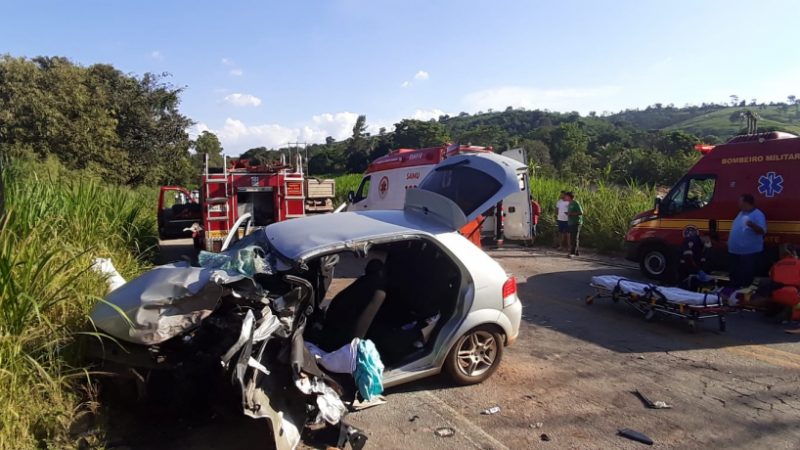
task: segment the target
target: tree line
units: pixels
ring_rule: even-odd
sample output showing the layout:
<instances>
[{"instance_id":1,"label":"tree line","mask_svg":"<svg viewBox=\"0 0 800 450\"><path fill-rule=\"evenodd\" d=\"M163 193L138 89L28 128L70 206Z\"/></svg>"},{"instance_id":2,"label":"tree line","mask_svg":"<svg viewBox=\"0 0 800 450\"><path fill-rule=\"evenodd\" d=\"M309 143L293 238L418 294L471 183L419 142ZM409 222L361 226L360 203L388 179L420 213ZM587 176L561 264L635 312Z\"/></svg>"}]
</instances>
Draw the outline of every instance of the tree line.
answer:
<instances>
[{"instance_id":1,"label":"tree line","mask_svg":"<svg viewBox=\"0 0 800 450\"><path fill-rule=\"evenodd\" d=\"M207 154L212 166L222 165L222 145L215 134L205 131L192 141L186 131L194 122L179 111L182 88L169 83L169 74L128 75L108 64L81 66L61 57L23 57L0 56L0 155L36 159L57 158L64 166L115 183L131 185L195 184ZM418 148L454 143L492 147L497 151L521 147L527 150L532 172L545 176L626 183L673 184L700 155L693 148L698 142L719 143L729 137L709 134L700 136L681 130L679 123L736 106L728 121L740 123L744 132L764 114L780 111L787 121L800 120L800 101L790 94L788 102L766 105L753 99L748 103L732 95L730 104L706 104L680 107L658 104L645 108L589 115L509 108L504 110L441 116L428 121L402 119L390 130L382 128L376 133L368 132L367 117L359 116L348 139L337 140L329 136L324 142L307 146L309 172L318 175L363 172L371 161L397 148ZM251 148L239 156L265 163L276 161L291 149Z\"/></svg>"}]
</instances>

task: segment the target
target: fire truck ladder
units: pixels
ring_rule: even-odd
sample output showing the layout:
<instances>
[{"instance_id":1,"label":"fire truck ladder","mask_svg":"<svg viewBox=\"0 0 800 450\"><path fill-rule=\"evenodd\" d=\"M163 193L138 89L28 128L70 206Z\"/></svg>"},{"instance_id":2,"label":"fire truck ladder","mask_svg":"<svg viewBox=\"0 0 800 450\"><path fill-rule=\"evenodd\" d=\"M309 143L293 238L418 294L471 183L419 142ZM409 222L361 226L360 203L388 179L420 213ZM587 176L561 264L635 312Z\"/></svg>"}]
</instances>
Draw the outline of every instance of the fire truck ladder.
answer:
<instances>
[{"instance_id":1,"label":"fire truck ladder","mask_svg":"<svg viewBox=\"0 0 800 450\"><path fill-rule=\"evenodd\" d=\"M227 197L229 194L229 178L227 172L227 157L223 154L223 171L221 174L209 173L209 158L207 153L205 156L205 172L206 180L205 189L206 209L205 213L208 221L217 222L228 221L230 213L227 207ZM211 184L221 184L225 185L223 187L225 196L221 197L211 197ZM222 205L224 216L220 217L211 217L211 212L208 205Z\"/></svg>"}]
</instances>

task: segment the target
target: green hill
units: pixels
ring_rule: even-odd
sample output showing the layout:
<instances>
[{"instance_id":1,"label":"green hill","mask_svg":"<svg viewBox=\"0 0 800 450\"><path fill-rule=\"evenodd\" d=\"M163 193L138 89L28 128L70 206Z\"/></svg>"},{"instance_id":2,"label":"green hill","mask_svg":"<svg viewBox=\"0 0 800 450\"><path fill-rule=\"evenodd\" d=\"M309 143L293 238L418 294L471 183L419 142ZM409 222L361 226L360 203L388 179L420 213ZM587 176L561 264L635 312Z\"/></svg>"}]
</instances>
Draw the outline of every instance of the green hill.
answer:
<instances>
[{"instance_id":1,"label":"green hill","mask_svg":"<svg viewBox=\"0 0 800 450\"><path fill-rule=\"evenodd\" d=\"M778 105L780 106L765 106L745 108L741 107L727 107L704 113L698 115L664 127L667 130L678 130L688 132L700 136L712 135L724 139L740 133L744 125L739 121L730 119L738 112L747 109L755 111L761 118L758 122L759 131L784 131L800 135L800 111L797 106Z\"/></svg>"}]
</instances>

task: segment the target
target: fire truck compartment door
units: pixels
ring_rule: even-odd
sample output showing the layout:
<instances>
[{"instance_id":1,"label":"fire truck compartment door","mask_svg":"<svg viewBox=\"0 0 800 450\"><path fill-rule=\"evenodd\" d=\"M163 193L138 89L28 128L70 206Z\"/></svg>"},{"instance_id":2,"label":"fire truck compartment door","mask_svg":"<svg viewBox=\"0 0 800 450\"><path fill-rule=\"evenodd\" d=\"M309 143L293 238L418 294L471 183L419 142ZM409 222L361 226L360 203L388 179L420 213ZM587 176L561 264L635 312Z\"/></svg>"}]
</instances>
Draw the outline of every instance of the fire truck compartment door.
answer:
<instances>
[{"instance_id":1,"label":"fire truck compartment door","mask_svg":"<svg viewBox=\"0 0 800 450\"><path fill-rule=\"evenodd\" d=\"M239 187L237 190L237 216L241 216L247 213L251 213L254 226L265 226L274 222L275 210L274 191L272 187Z\"/></svg>"},{"instance_id":2,"label":"fire truck compartment door","mask_svg":"<svg viewBox=\"0 0 800 450\"><path fill-rule=\"evenodd\" d=\"M531 238L532 226L532 215L530 199L530 185L527 170L523 173L518 173L519 185L518 191L510 195L503 200L503 206L505 214L504 221L504 237L508 239L517 240L527 240ZM527 163L527 157L525 149L513 149L502 153L502 155L515 160L523 164Z\"/></svg>"},{"instance_id":3,"label":"fire truck compartment door","mask_svg":"<svg viewBox=\"0 0 800 450\"><path fill-rule=\"evenodd\" d=\"M449 158L439 164L423 179L418 188L407 189L404 210L432 216L454 230L458 230L497 203L512 194L520 192L520 175L524 175L527 170L525 165L517 161L497 154L477 154L461 155Z\"/></svg>"}]
</instances>

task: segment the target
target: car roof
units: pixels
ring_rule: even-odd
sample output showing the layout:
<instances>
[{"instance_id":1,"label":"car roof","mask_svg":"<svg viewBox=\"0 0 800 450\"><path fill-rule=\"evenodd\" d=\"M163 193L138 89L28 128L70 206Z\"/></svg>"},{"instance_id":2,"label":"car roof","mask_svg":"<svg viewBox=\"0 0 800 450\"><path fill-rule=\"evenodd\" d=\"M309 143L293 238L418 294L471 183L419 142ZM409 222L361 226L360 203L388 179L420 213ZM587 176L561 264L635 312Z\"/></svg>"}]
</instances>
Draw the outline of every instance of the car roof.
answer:
<instances>
[{"instance_id":1,"label":"car roof","mask_svg":"<svg viewBox=\"0 0 800 450\"><path fill-rule=\"evenodd\" d=\"M360 244L376 241L388 241L398 238L417 236L431 236L442 233L453 232L448 227L418 213L398 210L376 210L360 212L346 212L309 216L275 223L268 226L263 230L271 247L286 259L301 263L319 255L341 250L354 249Z\"/></svg>"}]
</instances>

